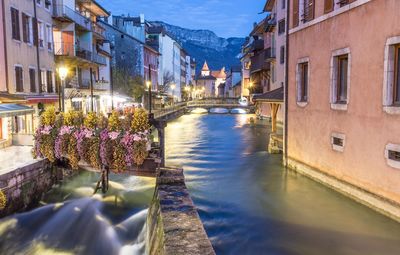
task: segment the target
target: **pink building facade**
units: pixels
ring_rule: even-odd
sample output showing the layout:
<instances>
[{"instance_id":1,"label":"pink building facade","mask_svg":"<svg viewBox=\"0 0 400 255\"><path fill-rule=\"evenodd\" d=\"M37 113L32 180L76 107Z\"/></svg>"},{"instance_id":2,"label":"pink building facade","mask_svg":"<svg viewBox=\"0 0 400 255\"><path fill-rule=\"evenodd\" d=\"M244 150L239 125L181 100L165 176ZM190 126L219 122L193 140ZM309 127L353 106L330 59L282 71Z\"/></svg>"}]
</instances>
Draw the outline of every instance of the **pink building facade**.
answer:
<instances>
[{"instance_id":1,"label":"pink building facade","mask_svg":"<svg viewBox=\"0 0 400 255\"><path fill-rule=\"evenodd\" d=\"M400 219L400 78L400 21L399 17L400 1L391 0L321 1L309 1L309 5L299 5L299 0L290 0L291 12L291 21L289 35L289 85L287 149L288 163L290 167L332 187L395 219Z\"/></svg>"}]
</instances>

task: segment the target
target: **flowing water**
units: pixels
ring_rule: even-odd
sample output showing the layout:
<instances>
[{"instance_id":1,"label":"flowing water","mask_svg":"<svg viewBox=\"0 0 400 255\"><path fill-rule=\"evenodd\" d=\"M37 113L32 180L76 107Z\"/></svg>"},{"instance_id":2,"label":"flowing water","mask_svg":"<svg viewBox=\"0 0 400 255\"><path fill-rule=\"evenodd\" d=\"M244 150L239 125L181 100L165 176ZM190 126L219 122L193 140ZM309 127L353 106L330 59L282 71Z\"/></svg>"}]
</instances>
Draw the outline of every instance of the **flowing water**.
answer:
<instances>
[{"instance_id":1,"label":"flowing water","mask_svg":"<svg viewBox=\"0 0 400 255\"><path fill-rule=\"evenodd\" d=\"M96 183L99 178L98 174L87 172L82 172L64 184L51 190L44 198L42 206L30 212L19 214L0 220L0 254L35 254L39 255L46 254L94 254L98 255L127 254L145 254L145 239L146 229L145 224L147 213L147 209L153 195L155 180L147 178L118 175L111 175L110 189L106 195L98 195L92 196Z\"/></svg>"},{"instance_id":2,"label":"flowing water","mask_svg":"<svg viewBox=\"0 0 400 255\"><path fill-rule=\"evenodd\" d=\"M400 255L400 224L379 214L372 210L328 188L305 177L283 169L281 165L281 155L270 155L266 152L268 135L268 129L262 121L253 126L248 122L249 115L197 115L193 114L184 116L169 124L166 131L167 157L167 165L183 166L187 185L217 254L343 254L374 254L378 255L393 254Z\"/></svg>"}]
</instances>

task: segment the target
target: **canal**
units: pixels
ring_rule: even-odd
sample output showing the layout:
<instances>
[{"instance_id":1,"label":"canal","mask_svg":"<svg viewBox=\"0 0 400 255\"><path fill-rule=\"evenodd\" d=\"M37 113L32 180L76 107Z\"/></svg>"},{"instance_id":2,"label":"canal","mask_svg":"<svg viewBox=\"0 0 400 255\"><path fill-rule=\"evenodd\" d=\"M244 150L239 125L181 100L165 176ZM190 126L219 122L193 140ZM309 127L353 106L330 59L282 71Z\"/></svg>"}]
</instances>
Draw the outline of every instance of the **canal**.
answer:
<instances>
[{"instance_id":1,"label":"canal","mask_svg":"<svg viewBox=\"0 0 400 255\"><path fill-rule=\"evenodd\" d=\"M249 115L193 115L184 116L169 124L166 131L167 157L167 165L183 166L185 173L187 185L217 254L364 254L400 254L400 224L375 212L332 190L303 176L285 170L281 165L281 155L270 155L266 152L268 132L265 122L258 122L255 126L249 123Z\"/></svg>"},{"instance_id":2,"label":"canal","mask_svg":"<svg viewBox=\"0 0 400 255\"><path fill-rule=\"evenodd\" d=\"M281 165L281 155L270 155L266 152L269 126L264 120L250 125L249 115L205 115L193 114L183 116L169 123L166 132L166 144L167 165L184 167L188 187L214 248L218 254L306 254L400 254L400 224L373 211L336 192L307 178L284 169ZM153 195L155 180L151 178L117 175L111 175L111 188L107 194L92 196L99 174L82 171L81 173L55 188L45 195L39 208L0 220L0 254L94 254L98 255L123 254L144 254L147 210Z\"/></svg>"}]
</instances>

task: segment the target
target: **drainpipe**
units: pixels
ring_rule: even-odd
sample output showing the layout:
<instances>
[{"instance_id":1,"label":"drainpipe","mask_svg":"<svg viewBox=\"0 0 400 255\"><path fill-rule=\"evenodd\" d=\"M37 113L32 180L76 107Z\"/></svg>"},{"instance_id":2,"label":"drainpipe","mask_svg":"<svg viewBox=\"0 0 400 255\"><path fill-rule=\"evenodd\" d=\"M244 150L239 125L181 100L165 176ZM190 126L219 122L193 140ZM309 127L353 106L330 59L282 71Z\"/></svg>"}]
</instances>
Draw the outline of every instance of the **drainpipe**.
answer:
<instances>
[{"instance_id":1,"label":"drainpipe","mask_svg":"<svg viewBox=\"0 0 400 255\"><path fill-rule=\"evenodd\" d=\"M33 2L34 12L34 17L35 21L33 25L34 26L36 26L36 28L32 27L33 31L34 34L35 30L37 32L36 39L36 48L37 60L38 78L38 91L40 95L42 92L41 81L41 77L40 60L39 41L39 31L38 27L37 10L36 1L31 1ZM35 36L33 36L33 39L35 39ZM32 43L35 44L35 42Z\"/></svg>"},{"instance_id":2,"label":"drainpipe","mask_svg":"<svg viewBox=\"0 0 400 255\"><path fill-rule=\"evenodd\" d=\"M95 111L94 110L94 102L93 87L93 74L92 67L90 67L90 91L91 99L91 103L90 108L91 106L91 112Z\"/></svg>"},{"instance_id":3,"label":"drainpipe","mask_svg":"<svg viewBox=\"0 0 400 255\"><path fill-rule=\"evenodd\" d=\"M4 44L4 51L5 65L6 87L8 93L9 91L9 83L8 66L7 49L7 37L8 36L3 36ZM2 21L3 28L4 34L5 35L7 34L6 28L5 9L5 5L4 0L2 0Z\"/></svg>"},{"instance_id":4,"label":"drainpipe","mask_svg":"<svg viewBox=\"0 0 400 255\"><path fill-rule=\"evenodd\" d=\"M286 9L286 41L285 68L285 83L284 90L285 114L284 135L284 164L287 168L288 164L288 102L289 94L288 96L289 76L289 31L290 25L289 27L290 21L290 0L287 0Z\"/></svg>"}]
</instances>

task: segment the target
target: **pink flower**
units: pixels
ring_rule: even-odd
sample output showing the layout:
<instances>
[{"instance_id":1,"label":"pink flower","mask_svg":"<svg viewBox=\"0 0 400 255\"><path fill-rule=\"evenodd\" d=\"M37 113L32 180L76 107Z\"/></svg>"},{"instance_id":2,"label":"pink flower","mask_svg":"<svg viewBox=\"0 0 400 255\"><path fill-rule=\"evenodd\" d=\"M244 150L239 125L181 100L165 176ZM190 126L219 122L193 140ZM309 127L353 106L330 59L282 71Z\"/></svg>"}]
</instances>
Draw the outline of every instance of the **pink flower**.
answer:
<instances>
[{"instance_id":1,"label":"pink flower","mask_svg":"<svg viewBox=\"0 0 400 255\"><path fill-rule=\"evenodd\" d=\"M52 127L50 126L45 126L41 132L43 134L49 135L51 133Z\"/></svg>"},{"instance_id":2,"label":"pink flower","mask_svg":"<svg viewBox=\"0 0 400 255\"><path fill-rule=\"evenodd\" d=\"M140 135L136 135L136 133L133 138L134 141L141 141L142 139Z\"/></svg>"},{"instance_id":3,"label":"pink flower","mask_svg":"<svg viewBox=\"0 0 400 255\"><path fill-rule=\"evenodd\" d=\"M109 133L109 138L113 140L116 140L120 134L121 133L117 132L114 131Z\"/></svg>"},{"instance_id":4,"label":"pink flower","mask_svg":"<svg viewBox=\"0 0 400 255\"><path fill-rule=\"evenodd\" d=\"M71 134L72 130L72 128L68 126L62 126L59 132L59 135L62 136L66 134Z\"/></svg>"}]
</instances>

